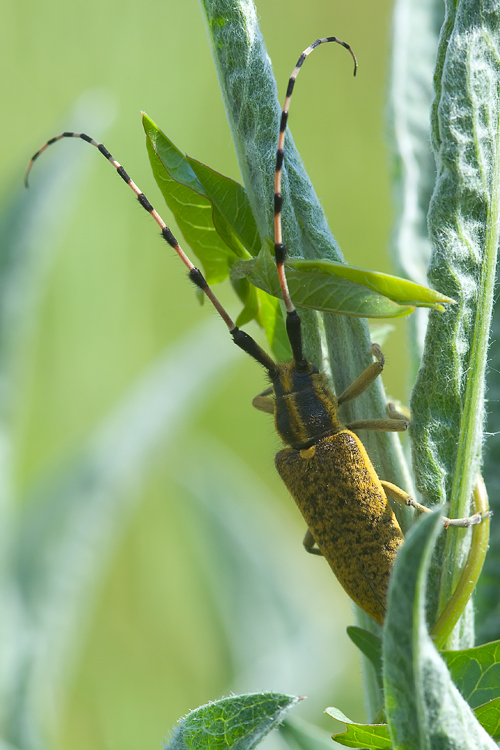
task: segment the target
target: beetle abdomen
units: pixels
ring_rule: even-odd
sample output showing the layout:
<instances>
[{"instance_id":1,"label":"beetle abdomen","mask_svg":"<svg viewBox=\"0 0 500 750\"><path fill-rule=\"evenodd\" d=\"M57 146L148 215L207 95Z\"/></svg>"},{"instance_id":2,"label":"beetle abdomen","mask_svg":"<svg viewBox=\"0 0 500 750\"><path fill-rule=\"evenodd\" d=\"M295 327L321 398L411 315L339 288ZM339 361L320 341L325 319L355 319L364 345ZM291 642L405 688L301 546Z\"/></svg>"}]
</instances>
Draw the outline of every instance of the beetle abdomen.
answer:
<instances>
[{"instance_id":1,"label":"beetle abdomen","mask_svg":"<svg viewBox=\"0 0 500 750\"><path fill-rule=\"evenodd\" d=\"M323 438L310 448L299 450L287 448L277 454L275 460L277 470L300 510L317 544L339 581L351 598L381 625L385 616L388 583L397 552L403 541L403 535L364 447L355 434L345 429Z\"/></svg>"}]
</instances>

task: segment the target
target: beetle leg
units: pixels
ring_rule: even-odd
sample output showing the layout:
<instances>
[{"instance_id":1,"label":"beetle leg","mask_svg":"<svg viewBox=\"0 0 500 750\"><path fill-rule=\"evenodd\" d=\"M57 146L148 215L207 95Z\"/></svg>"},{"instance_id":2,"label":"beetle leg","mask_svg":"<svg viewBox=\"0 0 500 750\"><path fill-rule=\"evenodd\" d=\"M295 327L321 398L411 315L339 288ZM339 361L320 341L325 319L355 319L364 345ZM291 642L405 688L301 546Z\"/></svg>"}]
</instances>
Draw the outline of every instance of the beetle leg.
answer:
<instances>
[{"instance_id":1,"label":"beetle leg","mask_svg":"<svg viewBox=\"0 0 500 750\"><path fill-rule=\"evenodd\" d=\"M274 406L274 398L271 397L274 391L273 386L269 386L269 387L253 398L252 405L257 409L264 412L274 414L275 407Z\"/></svg>"},{"instance_id":2,"label":"beetle leg","mask_svg":"<svg viewBox=\"0 0 500 750\"><path fill-rule=\"evenodd\" d=\"M304 537L303 542L304 547L308 553L316 555L323 556L323 554L320 549L316 545L315 547L316 543L313 534L308 527Z\"/></svg>"},{"instance_id":3,"label":"beetle leg","mask_svg":"<svg viewBox=\"0 0 500 750\"><path fill-rule=\"evenodd\" d=\"M410 421L410 411L406 408L401 405L396 406L393 402L387 402L387 413L389 418L394 419L400 419Z\"/></svg>"},{"instance_id":4,"label":"beetle leg","mask_svg":"<svg viewBox=\"0 0 500 750\"><path fill-rule=\"evenodd\" d=\"M377 419L357 420L346 425L347 429L352 430L366 430L395 432L398 431L404 431L409 427L409 422L402 414L396 418Z\"/></svg>"},{"instance_id":5,"label":"beetle leg","mask_svg":"<svg viewBox=\"0 0 500 750\"><path fill-rule=\"evenodd\" d=\"M381 373L383 369L385 360L382 352L378 344L372 343L371 347L372 353L377 360L369 365L353 383L345 389L338 399L338 406L356 398L366 391Z\"/></svg>"},{"instance_id":6,"label":"beetle leg","mask_svg":"<svg viewBox=\"0 0 500 750\"><path fill-rule=\"evenodd\" d=\"M430 513L433 511L419 503L412 497L397 486L387 481L381 480L382 487L388 496L403 505L411 507L420 512L426 513ZM465 528L481 523L486 518L492 516L492 511L481 512L476 513L466 518L454 519L450 519L443 516L442 520L445 528L451 526Z\"/></svg>"}]
</instances>

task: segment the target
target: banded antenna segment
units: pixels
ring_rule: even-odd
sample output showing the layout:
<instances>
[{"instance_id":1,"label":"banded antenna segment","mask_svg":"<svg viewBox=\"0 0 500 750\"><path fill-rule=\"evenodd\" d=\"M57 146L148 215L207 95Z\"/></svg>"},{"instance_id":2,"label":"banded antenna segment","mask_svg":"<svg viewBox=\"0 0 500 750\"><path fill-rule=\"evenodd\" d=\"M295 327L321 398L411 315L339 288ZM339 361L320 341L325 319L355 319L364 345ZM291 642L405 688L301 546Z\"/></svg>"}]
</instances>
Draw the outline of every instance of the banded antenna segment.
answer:
<instances>
[{"instance_id":1,"label":"banded antenna segment","mask_svg":"<svg viewBox=\"0 0 500 750\"><path fill-rule=\"evenodd\" d=\"M305 49L299 58L289 79L286 95L281 116L276 162L274 202L274 224L275 246L275 257L279 280L287 313L287 330L295 362L299 365L303 361L302 346L300 328L300 320L294 306L290 295L284 267L287 252L283 242L281 217L283 200L281 192L281 181L284 159L284 152L285 132L287 127L289 108L295 82L304 62L314 49L325 43L334 42L342 46L350 52L354 62L354 76L356 75L358 64L355 54L350 45L333 36L318 39Z\"/></svg>"},{"instance_id":2,"label":"banded antenna segment","mask_svg":"<svg viewBox=\"0 0 500 750\"><path fill-rule=\"evenodd\" d=\"M172 232L141 190L130 177L126 171L103 144L83 133L65 132L52 138L38 151L34 154L28 165L25 176L25 186L29 187L29 175L34 163L43 152L51 145L64 138L77 138L94 146L113 166L119 175L135 194L141 206L149 213L160 228L162 237L175 251L184 264L188 268L190 280L204 292L225 323L236 344L265 367L272 376L276 369L276 365L266 352L247 334L238 328L225 309L218 300L199 269L195 267L189 258L182 249Z\"/></svg>"},{"instance_id":3,"label":"banded antenna segment","mask_svg":"<svg viewBox=\"0 0 500 750\"><path fill-rule=\"evenodd\" d=\"M196 268L179 244L172 232L141 190L130 177L124 168L114 158L104 145L83 133L64 132L46 142L44 146L34 154L28 165L25 176L25 184L28 188L30 173L35 161L51 145L65 138L76 138L84 141L95 147L113 166L119 175L135 194L141 206L149 213L160 228L162 237L175 251L188 270L191 281L203 291L224 321L236 344L266 368L272 381L278 371L278 367L264 350L246 333L238 328L211 289L200 270ZM354 75L356 75L357 61L354 53L349 45L336 37L332 36L315 40L300 56L289 80L284 106L282 110L276 161L274 208L275 256L279 279L287 313L286 325L296 370L307 370L310 366L303 356L302 349L301 322L290 296L284 266L286 255L286 249L282 241L281 213L282 209L281 178L284 159L284 142L288 116L288 111L295 81L305 60L314 49L323 43L334 42L341 45L349 51L354 61Z\"/></svg>"}]
</instances>

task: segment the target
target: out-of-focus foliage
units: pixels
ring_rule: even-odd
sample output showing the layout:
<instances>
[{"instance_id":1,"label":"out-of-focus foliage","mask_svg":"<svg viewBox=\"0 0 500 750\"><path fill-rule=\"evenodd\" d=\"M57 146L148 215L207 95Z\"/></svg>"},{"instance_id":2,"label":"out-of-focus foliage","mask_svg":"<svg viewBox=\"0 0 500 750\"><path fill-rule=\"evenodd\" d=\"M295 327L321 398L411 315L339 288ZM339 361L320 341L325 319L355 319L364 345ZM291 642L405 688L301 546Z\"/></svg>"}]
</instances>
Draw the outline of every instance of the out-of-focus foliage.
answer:
<instances>
[{"instance_id":1,"label":"out-of-focus foliage","mask_svg":"<svg viewBox=\"0 0 500 750\"><path fill-rule=\"evenodd\" d=\"M2 19L3 104L16 115L16 130L2 118L2 190L6 232L2 248L2 305L2 465L12 469L2 476L2 556L9 576L2 575L2 598L13 619L2 618L4 692L21 700L9 720L11 742L21 737L27 748L45 739L55 746L157 746L164 732L190 708L230 692L269 688L309 696L299 711L316 718L318 706L344 698L345 712L363 719L363 710L355 696L358 672L354 648L332 666L323 655L349 619L350 605L320 561L305 556L301 550L302 523L274 473L271 456L279 448L270 421L250 408L251 398L264 387L260 371L244 357L238 358L223 326L214 321L213 348L196 365L173 351L181 385L192 369L203 381L166 443L161 443L162 426L137 475L129 453L146 433L113 419L125 414L152 362L168 362L168 347L213 311L199 308L181 265L156 237L157 231L103 159L85 144L67 140L46 153L32 174L30 194L17 203L27 159L50 137L64 130L83 130L105 142L169 222L170 217L151 176L139 114L145 108L184 149L236 180L240 180L198 3L162 1L152 6L87 3L84 10L54 0L42 6L32 2L9 5ZM320 53L301 82L291 125L326 212L351 263L390 271L384 255L390 225L382 140L389 1L373 7L366 1L356 18L342 2L328 8L319 0L310 3L306 15L302 3L262 0L257 6L282 93L298 53L324 29L343 35L362 52L360 77L354 82ZM57 608L43 608L32 585L59 565L62 575L53 579ZM67 499L76 487L80 513L70 522L75 549L49 544L69 521ZM112 471L117 492L109 505L95 492L96 471ZM385 348L389 361L398 364L405 322ZM391 391L404 399L398 365L387 368ZM209 470L217 491L204 512L200 509ZM235 371L226 364L220 380L208 380L209 370L223 364L229 350ZM12 579L13 546L22 539L26 548ZM353 220L356 203L371 231L369 246L361 223ZM9 681L9 668L23 665L22 682ZM251 612L265 608L260 630L252 625ZM9 585L14 579L24 586L21 600ZM2 698L2 712L7 715L13 703ZM33 725L23 718L34 705ZM80 627L69 633L77 611ZM115 466L102 460L110 450ZM51 513L42 510L49 497Z\"/></svg>"}]
</instances>

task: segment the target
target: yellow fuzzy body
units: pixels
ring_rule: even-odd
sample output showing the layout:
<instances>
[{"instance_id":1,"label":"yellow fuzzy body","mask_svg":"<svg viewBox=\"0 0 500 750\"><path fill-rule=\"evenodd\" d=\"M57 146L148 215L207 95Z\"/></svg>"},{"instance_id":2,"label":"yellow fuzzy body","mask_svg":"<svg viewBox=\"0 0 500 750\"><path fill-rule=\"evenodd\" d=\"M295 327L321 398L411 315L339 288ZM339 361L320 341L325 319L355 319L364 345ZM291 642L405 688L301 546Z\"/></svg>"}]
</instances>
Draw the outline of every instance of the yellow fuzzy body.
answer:
<instances>
[{"instance_id":1,"label":"yellow fuzzy body","mask_svg":"<svg viewBox=\"0 0 500 750\"><path fill-rule=\"evenodd\" d=\"M359 438L339 422L337 400L327 385L326 377L315 369L298 379L291 365L279 365L280 375L273 382L275 397L275 419L277 431L290 446L278 453L275 459L276 468L301 512L318 547L349 596L381 625L385 616L388 583L397 552L403 542L403 535L368 455Z\"/></svg>"},{"instance_id":2,"label":"yellow fuzzy body","mask_svg":"<svg viewBox=\"0 0 500 750\"><path fill-rule=\"evenodd\" d=\"M310 448L299 450L288 448L278 453L275 459L276 468L301 512L317 544L342 586L353 600L380 624L384 621L389 580L397 552L403 541L403 535L369 458L358 437L345 428L324 438Z\"/></svg>"}]
</instances>

